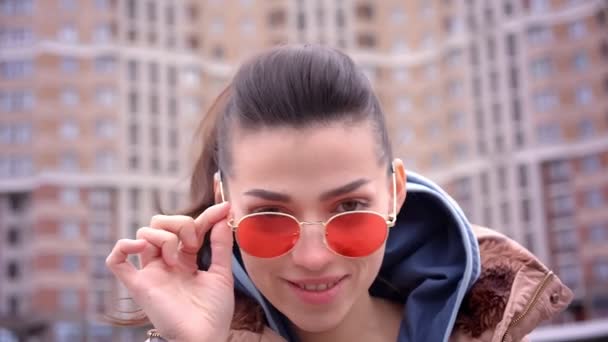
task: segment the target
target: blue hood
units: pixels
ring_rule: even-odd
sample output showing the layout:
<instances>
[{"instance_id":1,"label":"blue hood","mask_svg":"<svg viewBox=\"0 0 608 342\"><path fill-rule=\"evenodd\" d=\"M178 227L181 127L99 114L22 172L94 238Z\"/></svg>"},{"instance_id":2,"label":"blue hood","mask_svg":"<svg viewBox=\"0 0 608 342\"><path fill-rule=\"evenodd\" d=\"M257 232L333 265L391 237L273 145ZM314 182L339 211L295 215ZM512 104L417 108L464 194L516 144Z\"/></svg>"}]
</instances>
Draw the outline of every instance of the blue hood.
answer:
<instances>
[{"instance_id":1,"label":"blue hood","mask_svg":"<svg viewBox=\"0 0 608 342\"><path fill-rule=\"evenodd\" d=\"M408 171L407 198L398 216L396 226L390 229L383 263L378 277L369 290L372 295L404 303L404 319L401 324L398 342L428 341L448 341L461 303L465 294L480 275L480 259L477 241L465 216L454 200L447 195L439 186L419 175ZM237 247L233 259L233 271L236 287L256 300L262 306L270 327L289 341L297 341L295 334L290 330L287 318L269 303L255 287L245 271Z\"/></svg>"}]
</instances>

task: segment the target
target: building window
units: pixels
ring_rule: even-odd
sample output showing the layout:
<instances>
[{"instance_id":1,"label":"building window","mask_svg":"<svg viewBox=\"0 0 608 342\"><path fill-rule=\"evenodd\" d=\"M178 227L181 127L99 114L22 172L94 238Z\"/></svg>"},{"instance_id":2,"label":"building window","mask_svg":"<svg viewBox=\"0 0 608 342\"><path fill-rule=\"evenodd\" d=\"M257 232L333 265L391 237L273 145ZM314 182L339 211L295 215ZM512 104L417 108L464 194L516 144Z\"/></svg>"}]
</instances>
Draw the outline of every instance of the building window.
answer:
<instances>
[{"instance_id":1,"label":"building window","mask_svg":"<svg viewBox=\"0 0 608 342\"><path fill-rule=\"evenodd\" d=\"M424 49L431 49L435 46L435 42L433 37L432 34L428 33L424 35L421 42L421 47Z\"/></svg>"},{"instance_id":2,"label":"building window","mask_svg":"<svg viewBox=\"0 0 608 342\"><path fill-rule=\"evenodd\" d=\"M135 0L127 0L126 3L126 10L128 18L133 20L137 18L137 1Z\"/></svg>"},{"instance_id":3,"label":"building window","mask_svg":"<svg viewBox=\"0 0 608 342\"><path fill-rule=\"evenodd\" d=\"M544 57L531 62L531 74L536 78L545 78L549 76L553 73L553 67L551 59L548 57Z\"/></svg>"},{"instance_id":4,"label":"building window","mask_svg":"<svg viewBox=\"0 0 608 342\"><path fill-rule=\"evenodd\" d=\"M91 208L98 209L110 209L112 202L112 194L111 190L103 189L94 189L89 192L88 199L89 204Z\"/></svg>"},{"instance_id":5,"label":"building window","mask_svg":"<svg viewBox=\"0 0 608 342\"><path fill-rule=\"evenodd\" d=\"M223 33L224 31L224 22L222 18L214 18L211 23L210 31L211 33L219 35Z\"/></svg>"},{"instance_id":6,"label":"building window","mask_svg":"<svg viewBox=\"0 0 608 342\"><path fill-rule=\"evenodd\" d=\"M521 202L521 217L523 222L530 222L531 218L530 201L529 199L523 199Z\"/></svg>"},{"instance_id":7,"label":"building window","mask_svg":"<svg viewBox=\"0 0 608 342\"><path fill-rule=\"evenodd\" d=\"M393 43L392 50L393 53L400 54L408 52L408 50L409 50L407 45L403 38L399 38Z\"/></svg>"},{"instance_id":8,"label":"building window","mask_svg":"<svg viewBox=\"0 0 608 342\"><path fill-rule=\"evenodd\" d=\"M136 82L138 78L138 65L137 61L133 60L130 60L127 64L127 71L128 77L131 82Z\"/></svg>"},{"instance_id":9,"label":"building window","mask_svg":"<svg viewBox=\"0 0 608 342\"><path fill-rule=\"evenodd\" d=\"M113 89L109 87L103 86L104 87L99 87L96 89L95 96L97 104L104 107L110 107L114 105L116 99L116 95L114 90Z\"/></svg>"},{"instance_id":10,"label":"building window","mask_svg":"<svg viewBox=\"0 0 608 342\"><path fill-rule=\"evenodd\" d=\"M33 13L34 5L34 0L0 0L0 13L11 16L14 15L29 15Z\"/></svg>"},{"instance_id":11,"label":"building window","mask_svg":"<svg viewBox=\"0 0 608 342\"><path fill-rule=\"evenodd\" d=\"M530 8L531 13L536 13L543 14L550 10L550 5L549 0L532 0L529 2Z\"/></svg>"},{"instance_id":12,"label":"building window","mask_svg":"<svg viewBox=\"0 0 608 342\"><path fill-rule=\"evenodd\" d=\"M508 34L506 41L508 55L512 57L517 55L517 45L516 38L515 34Z\"/></svg>"},{"instance_id":13,"label":"building window","mask_svg":"<svg viewBox=\"0 0 608 342\"><path fill-rule=\"evenodd\" d=\"M76 72L77 72L80 67L80 63L77 58L71 57L62 57L61 60L61 71L67 74L72 74Z\"/></svg>"},{"instance_id":14,"label":"building window","mask_svg":"<svg viewBox=\"0 0 608 342\"><path fill-rule=\"evenodd\" d=\"M160 142L160 135L158 126L151 126L150 129L150 144L154 147L158 147L158 146Z\"/></svg>"},{"instance_id":15,"label":"building window","mask_svg":"<svg viewBox=\"0 0 608 342\"><path fill-rule=\"evenodd\" d=\"M544 144L552 143L561 142L562 138L562 129L559 123L545 123L539 125L537 129L537 139L539 143Z\"/></svg>"},{"instance_id":16,"label":"building window","mask_svg":"<svg viewBox=\"0 0 608 342\"><path fill-rule=\"evenodd\" d=\"M410 111L412 106L410 100L407 98L402 96L402 97L397 98L396 103L396 109L398 113L403 114L408 114Z\"/></svg>"},{"instance_id":17,"label":"building window","mask_svg":"<svg viewBox=\"0 0 608 342\"><path fill-rule=\"evenodd\" d=\"M61 268L63 272L74 273L79 271L80 269L80 257L76 255L64 255L61 259Z\"/></svg>"},{"instance_id":18,"label":"building window","mask_svg":"<svg viewBox=\"0 0 608 342\"><path fill-rule=\"evenodd\" d=\"M594 261L593 266L593 271L596 279L600 282L608 282L608 258L604 257L603 258L599 258Z\"/></svg>"},{"instance_id":19,"label":"building window","mask_svg":"<svg viewBox=\"0 0 608 342\"><path fill-rule=\"evenodd\" d=\"M529 43L534 44L545 44L551 42L553 39L553 34L551 28L543 26L534 26L529 28L527 32L527 36Z\"/></svg>"},{"instance_id":20,"label":"building window","mask_svg":"<svg viewBox=\"0 0 608 342\"><path fill-rule=\"evenodd\" d=\"M140 166L139 159L140 158L136 155L133 155L129 157L129 169L132 170L138 170Z\"/></svg>"},{"instance_id":21,"label":"building window","mask_svg":"<svg viewBox=\"0 0 608 342\"><path fill-rule=\"evenodd\" d=\"M59 197L60 201L62 204L71 205L75 205L79 203L80 199L80 192L78 188L64 188L60 190Z\"/></svg>"},{"instance_id":22,"label":"building window","mask_svg":"<svg viewBox=\"0 0 608 342\"><path fill-rule=\"evenodd\" d=\"M356 8L356 13L358 20L365 21L369 21L373 19L374 15L374 9L372 5L367 3L363 4L358 4Z\"/></svg>"},{"instance_id":23,"label":"building window","mask_svg":"<svg viewBox=\"0 0 608 342\"><path fill-rule=\"evenodd\" d=\"M32 129L31 124L15 124L12 128L13 134L12 141L16 144L27 144L31 142L32 138Z\"/></svg>"},{"instance_id":24,"label":"building window","mask_svg":"<svg viewBox=\"0 0 608 342\"><path fill-rule=\"evenodd\" d=\"M568 29L568 33L570 38L574 40L580 39L581 38L585 36L587 29L586 31L586 26L584 21L580 20L569 24Z\"/></svg>"},{"instance_id":25,"label":"building window","mask_svg":"<svg viewBox=\"0 0 608 342\"><path fill-rule=\"evenodd\" d=\"M96 43L107 43L111 40L112 36L112 30L109 24L100 24L95 27L93 35L93 41Z\"/></svg>"},{"instance_id":26,"label":"building window","mask_svg":"<svg viewBox=\"0 0 608 342\"><path fill-rule=\"evenodd\" d=\"M547 166L549 179L552 181L559 181L567 179L571 177L572 171L570 163L567 161L560 160L556 161L552 161Z\"/></svg>"},{"instance_id":27,"label":"building window","mask_svg":"<svg viewBox=\"0 0 608 342\"><path fill-rule=\"evenodd\" d=\"M20 274L19 268L17 262L13 261L10 261L7 266L7 273L8 279L15 279L19 278Z\"/></svg>"},{"instance_id":28,"label":"building window","mask_svg":"<svg viewBox=\"0 0 608 342\"><path fill-rule=\"evenodd\" d=\"M589 208L594 209L602 208L604 205L604 195L602 191L602 189L592 189L588 191L584 194L585 207Z\"/></svg>"},{"instance_id":29,"label":"building window","mask_svg":"<svg viewBox=\"0 0 608 342\"><path fill-rule=\"evenodd\" d=\"M13 226L8 228L7 233L7 240L10 246L15 246L19 244L21 239L20 236L20 232L18 228Z\"/></svg>"},{"instance_id":30,"label":"building window","mask_svg":"<svg viewBox=\"0 0 608 342\"><path fill-rule=\"evenodd\" d=\"M98 278L105 278L109 277L110 273L108 268L106 266L105 262L106 256L104 255L94 255L96 256L92 256L90 260L92 265L92 271L93 277Z\"/></svg>"},{"instance_id":31,"label":"building window","mask_svg":"<svg viewBox=\"0 0 608 342\"><path fill-rule=\"evenodd\" d=\"M13 61L8 61L0 62L0 77L7 79L19 79L26 78L32 75L34 67L32 60L17 60Z\"/></svg>"},{"instance_id":32,"label":"building window","mask_svg":"<svg viewBox=\"0 0 608 342\"><path fill-rule=\"evenodd\" d=\"M579 136L582 138L590 138L594 136L595 134L595 130L594 125L592 120L588 118L581 120L578 125L579 132Z\"/></svg>"},{"instance_id":33,"label":"building window","mask_svg":"<svg viewBox=\"0 0 608 342\"><path fill-rule=\"evenodd\" d=\"M169 147L174 150L176 150L178 147L178 133L176 129L170 129L169 134Z\"/></svg>"},{"instance_id":34,"label":"building window","mask_svg":"<svg viewBox=\"0 0 608 342\"><path fill-rule=\"evenodd\" d=\"M391 12L390 18L391 22L395 25L400 25L404 24L406 20L406 16L404 10L400 7L396 7L398 8L394 8Z\"/></svg>"},{"instance_id":35,"label":"building window","mask_svg":"<svg viewBox=\"0 0 608 342\"><path fill-rule=\"evenodd\" d=\"M600 172L602 169L602 163L601 159L599 155L590 155L582 158L581 163L582 171L586 174L594 174Z\"/></svg>"},{"instance_id":36,"label":"building window","mask_svg":"<svg viewBox=\"0 0 608 342\"><path fill-rule=\"evenodd\" d=\"M568 251L575 250L578 245L578 236L576 230L560 230L552 233L555 238L555 247L560 251Z\"/></svg>"},{"instance_id":37,"label":"building window","mask_svg":"<svg viewBox=\"0 0 608 342\"><path fill-rule=\"evenodd\" d=\"M608 241L608 224L606 223L597 223L590 226L589 227L589 239L588 237L589 242L596 244L600 244L604 242Z\"/></svg>"},{"instance_id":38,"label":"building window","mask_svg":"<svg viewBox=\"0 0 608 342\"><path fill-rule=\"evenodd\" d=\"M167 26L173 26L175 23L175 8L172 4L168 4L165 11L165 19Z\"/></svg>"},{"instance_id":39,"label":"building window","mask_svg":"<svg viewBox=\"0 0 608 342\"><path fill-rule=\"evenodd\" d=\"M159 68L158 63L154 62L151 62L148 66L148 78L150 83L155 84L159 82Z\"/></svg>"},{"instance_id":40,"label":"building window","mask_svg":"<svg viewBox=\"0 0 608 342\"><path fill-rule=\"evenodd\" d=\"M459 97L463 95L463 85L461 81L450 81L448 85L448 93L450 97L454 98Z\"/></svg>"},{"instance_id":41,"label":"building window","mask_svg":"<svg viewBox=\"0 0 608 342\"><path fill-rule=\"evenodd\" d=\"M147 18L150 23L154 23L155 22L157 18L156 7L156 3L152 1L151 1L147 2L146 10L147 12Z\"/></svg>"},{"instance_id":42,"label":"building window","mask_svg":"<svg viewBox=\"0 0 608 342\"><path fill-rule=\"evenodd\" d=\"M138 93L134 91L131 91L129 94L128 98L129 104L129 112L134 114L138 112L138 105L139 101L138 97Z\"/></svg>"},{"instance_id":43,"label":"building window","mask_svg":"<svg viewBox=\"0 0 608 342\"><path fill-rule=\"evenodd\" d=\"M32 29L22 28L16 28L10 29L8 28L4 29L0 28L0 47L19 47L30 46L34 41L34 37Z\"/></svg>"},{"instance_id":44,"label":"building window","mask_svg":"<svg viewBox=\"0 0 608 342\"><path fill-rule=\"evenodd\" d=\"M59 300L61 309L67 311L73 312L78 310L80 306L80 300L78 290L74 289L62 289L60 291ZM63 341L67 341L72 339L63 339Z\"/></svg>"},{"instance_id":45,"label":"building window","mask_svg":"<svg viewBox=\"0 0 608 342\"><path fill-rule=\"evenodd\" d=\"M539 112L546 112L555 109L559 104L559 96L554 92L550 90L545 91L541 92L534 95L533 99L535 110Z\"/></svg>"},{"instance_id":46,"label":"building window","mask_svg":"<svg viewBox=\"0 0 608 342\"><path fill-rule=\"evenodd\" d=\"M97 72L102 73L108 73L113 72L116 68L116 58L111 56L101 56L95 58L95 63L94 61L96 73Z\"/></svg>"},{"instance_id":47,"label":"building window","mask_svg":"<svg viewBox=\"0 0 608 342\"><path fill-rule=\"evenodd\" d=\"M64 105L69 106L74 106L78 104L79 102L79 95L75 89L73 88L67 88L62 91L61 96L61 100Z\"/></svg>"},{"instance_id":48,"label":"building window","mask_svg":"<svg viewBox=\"0 0 608 342\"><path fill-rule=\"evenodd\" d=\"M110 119L98 119L95 123L95 136L98 138L105 139L109 139L113 137L114 137L115 131L114 122Z\"/></svg>"},{"instance_id":49,"label":"building window","mask_svg":"<svg viewBox=\"0 0 608 342\"><path fill-rule=\"evenodd\" d=\"M98 151L95 155L95 167L96 171L110 171L114 170L115 158L114 154L110 151Z\"/></svg>"},{"instance_id":50,"label":"building window","mask_svg":"<svg viewBox=\"0 0 608 342\"><path fill-rule=\"evenodd\" d=\"M79 162L77 154L74 152L65 152L61 154L59 164L59 168L64 171L77 171L79 168Z\"/></svg>"},{"instance_id":51,"label":"building window","mask_svg":"<svg viewBox=\"0 0 608 342\"><path fill-rule=\"evenodd\" d=\"M255 24L251 18L245 18L241 23L241 32L245 35L252 35L255 31Z\"/></svg>"},{"instance_id":52,"label":"building window","mask_svg":"<svg viewBox=\"0 0 608 342\"><path fill-rule=\"evenodd\" d=\"M184 84L188 86L196 86L200 85L201 77L200 73L201 74L200 70L196 67L195 66L191 66L184 69L182 75L182 79Z\"/></svg>"},{"instance_id":53,"label":"building window","mask_svg":"<svg viewBox=\"0 0 608 342\"><path fill-rule=\"evenodd\" d=\"M580 71L587 70L589 63L588 57L586 53L587 52L582 51L581 52L577 52L574 56L573 61L573 65L575 70Z\"/></svg>"},{"instance_id":54,"label":"building window","mask_svg":"<svg viewBox=\"0 0 608 342\"><path fill-rule=\"evenodd\" d=\"M376 40L375 36L371 33L359 33L357 39L358 44L360 48L374 48L376 45Z\"/></svg>"},{"instance_id":55,"label":"building window","mask_svg":"<svg viewBox=\"0 0 608 342\"><path fill-rule=\"evenodd\" d=\"M455 49L449 51L446 57L446 63L448 66L453 68L461 66L463 62L463 54L461 50Z\"/></svg>"},{"instance_id":56,"label":"building window","mask_svg":"<svg viewBox=\"0 0 608 342\"><path fill-rule=\"evenodd\" d=\"M79 37L78 31L76 29L73 24L66 24L59 29L58 33L58 37L59 41L66 43L75 43L78 41Z\"/></svg>"},{"instance_id":57,"label":"building window","mask_svg":"<svg viewBox=\"0 0 608 342\"><path fill-rule=\"evenodd\" d=\"M62 10L69 11L73 11L76 9L77 1L75 0L60 0L59 3L60 3L60 7Z\"/></svg>"},{"instance_id":58,"label":"building window","mask_svg":"<svg viewBox=\"0 0 608 342\"><path fill-rule=\"evenodd\" d=\"M403 82L408 80L409 78L409 73L406 67L397 67L393 72L393 80L397 82Z\"/></svg>"},{"instance_id":59,"label":"building window","mask_svg":"<svg viewBox=\"0 0 608 342\"><path fill-rule=\"evenodd\" d=\"M110 8L110 4L109 1L111 0L95 0L95 5L96 9L102 10L106 10Z\"/></svg>"},{"instance_id":60,"label":"building window","mask_svg":"<svg viewBox=\"0 0 608 342\"><path fill-rule=\"evenodd\" d=\"M582 269L579 265L573 264L563 264L558 266L558 274L560 278L564 283L567 286L574 290L576 290L580 285L582 277Z\"/></svg>"},{"instance_id":61,"label":"building window","mask_svg":"<svg viewBox=\"0 0 608 342\"><path fill-rule=\"evenodd\" d=\"M579 86L575 91L575 95L577 103L580 105L586 105L590 104L593 98L592 88L586 85L582 85L584 86Z\"/></svg>"},{"instance_id":62,"label":"building window","mask_svg":"<svg viewBox=\"0 0 608 342\"><path fill-rule=\"evenodd\" d=\"M78 123L74 120L70 119L64 121L61 125L60 130L60 135L62 139L68 140L72 140L76 139L79 135L79 127Z\"/></svg>"},{"instance_id":63,"label":"building window","mask_svg":"<svg viewBox=\"0 0 608 342\"><path fill-rule=\"evenodd\" d=\"M104 221L94 221L90 223L89 233L92 242L102 243L105 242L109 242L112 240L111 227L109 223Z\"/></svg>"},{"instance_id":64,"label":"building window","mask_svg":"<svg viewBox=\"0 0 608 342\"><path fill-rule=\"evenodd\" d=\"M20 314L20 301L18 297L14 295L9 296L8 305L8 311L9 315L15 316L19 316Z\"/></svg>"},{"instance_id":65,"label":"building window","mask_svg":"<svg viewBox=\"0 0 608 342\"><path fill-rule=\"evenodd\" d=\"M69 240L73 240L78 238L80 234L80 226L78 222L72 220L69 220L61 222L60 227L60 236L62 239Z\"/></svg>"}]
</instances>

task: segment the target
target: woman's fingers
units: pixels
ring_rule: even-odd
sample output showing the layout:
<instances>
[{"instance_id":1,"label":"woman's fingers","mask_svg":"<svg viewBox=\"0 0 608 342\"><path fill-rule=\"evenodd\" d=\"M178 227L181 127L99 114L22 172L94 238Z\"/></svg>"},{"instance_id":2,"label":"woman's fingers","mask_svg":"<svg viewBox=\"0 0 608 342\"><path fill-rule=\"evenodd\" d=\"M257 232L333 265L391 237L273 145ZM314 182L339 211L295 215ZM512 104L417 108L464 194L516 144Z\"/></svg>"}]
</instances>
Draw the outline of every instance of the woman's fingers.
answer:
<instances>
[{"instance_id":1,"label":"woman's fingers","mask_svg":"<svg viewBox=\"0 0 608 342\"><path fill-rule=\"evenodd\" d=\"M173 267L177 262L178 236L168 231L146 227L141 227L136 234L137 239L144 239L161 250L162 257L166 264ZM142 262L149 262L149 260L143 260L148 258L150 255L142 256Z\"/></svg>"},{"instance_id":2,"label":"woman's fingers","mask_svg":"<svg viewBox=\"0 0 608 342\"><path fill-rule=\"evenodd\" d=\"M232 269L231 271L232 261L233 235L231 230L227 223L227 220L223 220L215 225L212 230L210 238L211 244L211 264L209 270L209 272L220 274L226 278L232 280Z\"/></svg>"},{"instance_id":3,"label":"woman's fingers","mask_svg":"<svg viewBox=\"0 0 608 342\"><path fill-rule=\"evenodd\" d=\"M132 286L135 275L138 270L128 259L128 255L140 253L144 249L147 244L145 240L119 239L106 259L106 265L125 286L130 287Z\"/></svg>"},{"instance_id":4,"label":"woman's fingers","mask_svg":"<svg viewBox=\"0 0 608 342\"><path fill-rule=\"evenodd\" d=\"M229 212L230 206L228 202L222 202L222 203L211 206L196 218L194 220L196 227L196 232L197 236L202 238L213 226L219 222L227 217Z\"/></svg>"},{"instance_id":5,"label":"woman's fingers","mask_svg":"<svg viewBox=\"0 0 608 342\"><path fill-rule=\"evenodd\" d=\"M188 216L178 215L166 216L168 215L156 215L152 217L150 224L150 228L161 229L168 231L177 235L182 243L180 250L192 254L197 253L203 240L197 237L194 219Z\"/></svg>"},{"instance_id":6,"label":"woman's fingers","mask_svg":"<svg viewBox=\"0 0 608 342\"><path fill-rule=\"evenodd\" d=\"M162 250L151 243L147 243L142 252L139 253L138 256L140 268L142 268L146 267L149 263L151 261L160 256L162 256Z\"/></svg>"},{"instance_id":7,"label":"woman's fingers","mask_svg":"<svg viewBox=\"0 0 608 342\"><path fill-rule=\"evenodd\" d=\"M223 275L227 279L232 279L232 273L231 268L233 239L232 232L227 223L227 217L229 212L230 206L228 202L224 202L210 207L195 219L196 226L202 236L210 229L212 229L210 238L211 242L211 264L208 271Z\"/></svg>"}]
</instances>

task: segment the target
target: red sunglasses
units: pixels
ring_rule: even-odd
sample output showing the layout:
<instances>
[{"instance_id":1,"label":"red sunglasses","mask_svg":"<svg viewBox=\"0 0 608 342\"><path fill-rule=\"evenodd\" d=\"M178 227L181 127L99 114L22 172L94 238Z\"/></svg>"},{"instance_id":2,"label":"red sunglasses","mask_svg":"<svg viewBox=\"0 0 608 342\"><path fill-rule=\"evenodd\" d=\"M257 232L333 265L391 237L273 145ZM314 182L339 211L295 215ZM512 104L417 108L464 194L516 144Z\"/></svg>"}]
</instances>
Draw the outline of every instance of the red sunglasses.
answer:
<instances>
[{"instance_id":1,"label":"red sunglasses","mask_svg":"<svg viewBox=\"0 0 608 342\"><path fill-rule=\"evenodd\" d=\"M228 224L235 234L236 240L240 248L248 254L260 258L271 258L285 255L293 249L299 238L301 229L307 225L322 225L325 231L324 242L328 249L341 256L354 258L368 256L380 248L388 237L388 229L394 226L396 221L396 177L393 170L392 174L393 190L393 213L386 216L374 211L352 211L336 214L326 221L310 222L300 221L292 215L276 212L262 212L246 215L237 221L230 219ZM225 201L222 182L220 176L220 190L222 201Z\"/></svg>"}]
</instances>

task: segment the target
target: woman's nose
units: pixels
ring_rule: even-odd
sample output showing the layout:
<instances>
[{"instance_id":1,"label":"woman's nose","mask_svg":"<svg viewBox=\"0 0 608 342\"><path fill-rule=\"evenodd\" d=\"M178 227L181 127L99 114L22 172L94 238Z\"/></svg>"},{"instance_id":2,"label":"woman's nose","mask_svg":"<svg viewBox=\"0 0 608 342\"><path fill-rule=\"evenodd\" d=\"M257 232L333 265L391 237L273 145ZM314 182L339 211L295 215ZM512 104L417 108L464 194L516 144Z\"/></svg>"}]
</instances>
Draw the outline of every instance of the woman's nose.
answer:
<instances>
[{"instance_id":1,"label":"woman's nose","mask_svg":"<svg viewBox=\"0 0 608 342\"><path fill-rule=\"evenodd\" d=\"M322 223L305 223L301 226L299 239L291 252L291 257L294 264L311 271L319 271L325 268L336 255L326 247L324 236L325 234L325 228Z\"/></svg>"}]
</instances>

